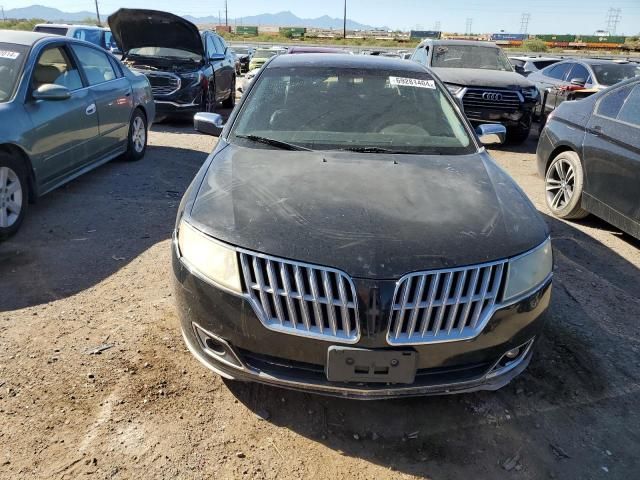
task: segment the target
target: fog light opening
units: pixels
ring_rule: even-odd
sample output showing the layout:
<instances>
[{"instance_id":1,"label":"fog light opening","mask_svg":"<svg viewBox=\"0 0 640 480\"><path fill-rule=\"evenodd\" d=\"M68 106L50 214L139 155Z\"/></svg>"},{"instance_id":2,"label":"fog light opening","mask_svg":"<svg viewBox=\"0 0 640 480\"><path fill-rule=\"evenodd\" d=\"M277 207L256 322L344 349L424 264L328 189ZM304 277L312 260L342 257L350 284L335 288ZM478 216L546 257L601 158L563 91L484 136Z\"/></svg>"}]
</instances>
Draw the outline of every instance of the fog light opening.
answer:
<instances>
[{"instance_id":1,"label":"fog light opening","mask_svg":"<svg viewBox=\"0 0 640 480\"><path fill-rule=\"evenodd\" d=\"M502 356L487 375L487 377L492 377L504 374L516 367L526 358L535 339L532 339L527 342L515 348L509 350L502 355Z\"/></svg>"},{"instance_id":2,"label":"fog light opening","mask_svg":"<svg viewBox=\"0 0 640 480\"><path fill-rule=\"evenodd\" d=\"M236 367L244 368L243 364L233 349L225 340L214 335L208 332L194 322L193 324L194 330L200 342L203 352L221 362Z\"/></svg>"},{"instance_id":3,"label":"fog light opening","mask_svg":"<svg viewBox=\"0 0 640 480\"><path fill-rule=\"evenodd\" d=\"M226 355L226 350L223 344L214 339L210 337L207 337L204 342L206 347L210 350L215 354L222 357Z\"/></svg>"},{"instance_id":4,"label":"fog light opening","mask_svg":"<svg viewBox=\"0 0 640 480\"><path fill-rule=\"evenodd\" d=\"M508 359L514 359L518 356L520 352L520 348L519 347L508 351L505 355Z\"/></svg>"}]
</instances>

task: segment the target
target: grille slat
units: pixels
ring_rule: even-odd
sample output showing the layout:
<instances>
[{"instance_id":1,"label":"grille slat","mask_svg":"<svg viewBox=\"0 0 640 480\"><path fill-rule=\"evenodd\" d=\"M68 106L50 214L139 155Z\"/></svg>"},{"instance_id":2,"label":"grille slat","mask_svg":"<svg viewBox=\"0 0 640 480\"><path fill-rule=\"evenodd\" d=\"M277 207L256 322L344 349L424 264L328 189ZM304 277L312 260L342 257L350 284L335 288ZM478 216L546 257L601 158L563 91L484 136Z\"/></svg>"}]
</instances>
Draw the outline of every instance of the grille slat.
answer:
<instances>
[{"instance_id":1,"label":"grille slat","mask_svg":"<svg viewBox=\"0 0 640 480\"><path fill-rule=\"evenodd\" d=\"M181 85L181 79L176 75L171 73L157 72L145 72L151 86L152 94L154 95L169 95L177 91Z\"/></svg>"},{"instance_id":2,"label":"grille slat","mask_svg":"<svg viewBox=\"0 0 640 480\"><path fill-rule=\"evenodd\" d=\"M413 273L405 276L396 283L386 341L391 344L417 344L466 339L476 336L486 321L498 299L503 281L506 260L487 264L460 268ZM426 298L423 296L426 288Z\"/></svg>"},{"instance_id":3,"label":"grille slat","mask_svg":"<svg viewBox=\"0 0 640 480\"><path fill-rule=\"evenodd\" d=\"M521 102L520 96L517 92L506 90L476 89L468 89L465 93L462 100L464 108L477 108L498 110L513 111L519 109ZM499 99L490 97L496 94L500 96ZM485 93L489 95L489 98L484 98Z\"/></svg>"},{"instance_id":4,"label":"grille slat","mask_svg":"<svg viewBox=\"0 0 640 480\"><path fill-rule=\"evenodd\" d=\"M239 249L239 254L244 285L244 292L249 298L258 318L267 328L285 333L353 344L359 340L360 334L355 287L351 279L345 273L326 267L315 266L255 253Z\"/></svg>"}]
</instances>

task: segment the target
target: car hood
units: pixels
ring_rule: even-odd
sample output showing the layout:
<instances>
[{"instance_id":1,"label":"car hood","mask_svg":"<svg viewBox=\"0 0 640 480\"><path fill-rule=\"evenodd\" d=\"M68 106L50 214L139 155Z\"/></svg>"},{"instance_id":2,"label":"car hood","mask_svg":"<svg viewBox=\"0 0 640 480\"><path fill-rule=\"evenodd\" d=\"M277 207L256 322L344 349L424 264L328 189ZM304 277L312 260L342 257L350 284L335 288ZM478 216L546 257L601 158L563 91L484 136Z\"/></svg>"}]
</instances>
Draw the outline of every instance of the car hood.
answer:
<instances>
[{"instance_id":1,"label":"car hood","mask_svg":"<svg viewBox=\"0 0 640 480\"><path fill-rule=\"evenodd\" d=\"M338 268L355 277L381 279L397 279L407 272L481 263L517 255L540 244L548 234L547 227L533 206L511 178L484 153L459 156L434 156L282 151L270 149L255 149L231 145L219 150L212 161L189 211L185 214L196 227L221 241L255 251L291 259Z\"/></svg>"},{"instance_id":2,"label":"car hood","mask_svg":"<svg viewBox=\"0 0 640 480\"><path fill-rule=\"evenodd\" d=\"M503 88L515 90L525 87L532 87L534 84L518 73L505 71L478 69L432 67L431 69L443 82L466 86Z\"/></svg>"},{"instance_id":3,"label":"car hood","mask_svg":"<svg viewBox=\"0 0 640 480\"><path fill-rule=\"evenodd\" d=\"M183 18L167 12L143 9L131 9L121 8L108 17L108 23L116 42L122 50L125 57L131 49L146 47L158 47L178 49L204 56L204 48L200 34L196 26Z\"/></svg>"}]
</instances>

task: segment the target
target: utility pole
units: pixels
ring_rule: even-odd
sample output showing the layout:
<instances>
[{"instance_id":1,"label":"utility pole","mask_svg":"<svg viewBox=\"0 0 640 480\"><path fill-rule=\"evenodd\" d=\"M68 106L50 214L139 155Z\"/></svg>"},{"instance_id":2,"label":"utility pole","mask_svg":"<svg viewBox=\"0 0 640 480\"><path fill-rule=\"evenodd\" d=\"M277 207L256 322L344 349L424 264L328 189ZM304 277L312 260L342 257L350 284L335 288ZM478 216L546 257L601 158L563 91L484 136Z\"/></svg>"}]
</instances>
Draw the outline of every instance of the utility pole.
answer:
<instances>
[{"instance_id":1,"label":"utility pole","mask_svg":"<svg viewBox=\"0 0 640 480\"><path fill-rule=\"evenodd\" d=\"M99 10L98 1L99 0L95 0L96 15L98 26L101 26L101 22Z\"/></svg>"},{"instance_id":2,"label":"utility pole","mask_svg":"<svg viewBox=\"0 0 640 480\"><path fill-rule=\"evenodd\" d=\"M3 23L6 22L6 19L4 11L4 7L1 5L0 4L0 9L2 13L2 19Z\"/></svg>"},{"instance_id":3,"label":"utility pole","mask_svg":"<svg viewBox=\"0 0 640 480\"><path fill-rule=\"evenodd\" d=\"M347 11L347 0L344 0L344 6L343 25L343 38L346 39L346 31Z\"/></svg>"},{"instance_id":4,"label":"utility pole","mask_svg":"<svg viewBox=\"0 0 640 480\"><path fill-rule=\"evenodd\" d=\"M441 22L440 21L436 21L434 25L434 31L440 31L441 26Z\"/></svg>"},{"instance_id":5,"label":"utility pole","mask_svg":"<svg viewBox=\"0 0 640 480\"><path fill-rule=\"evenodd\" d=\"M221 13L219 9L218 14L218 25L221 25Z\"/></svg>"},{"instance_id":6,"label":"utility pole","mask_svg":"<svg viewBox=\"0 0 640 480\"><path fill-rule=\"evenodd\" d=\"M520 33L525 34L528 32L528 25L531 17L530 13L523 13L521 16L521 20Z\"/></svg>"},{"instance_id":7,"label":"utility pole","mask_svg":"<svg viewBox=\"0 0 640 480\"><path fill-rule=\"evenodd\" d=\"M225 25L228 26L228 7L227 0L225 0Z\"/></svg>"},{"instance_id":8,"label":"utility pole","mask_svg":"<svg viewBox=\"0 0 640 480\"><path fill-rule=\"evenodd\" d=\"M616 35L617 26L621 19L621 9L609 8L607 18L607 30L610 35Z\"/></svg>"},{"instance_id":9,"label":"utility pole","mask_svg":"<svg viewBox=\"0 0 640 480\"><path fill-rule=\"evenodd\" d=\"M467 18L466 21L466 35L471 35L472 31L472 25L473 19L471 18Z\"/></svg>"}]
</instances>

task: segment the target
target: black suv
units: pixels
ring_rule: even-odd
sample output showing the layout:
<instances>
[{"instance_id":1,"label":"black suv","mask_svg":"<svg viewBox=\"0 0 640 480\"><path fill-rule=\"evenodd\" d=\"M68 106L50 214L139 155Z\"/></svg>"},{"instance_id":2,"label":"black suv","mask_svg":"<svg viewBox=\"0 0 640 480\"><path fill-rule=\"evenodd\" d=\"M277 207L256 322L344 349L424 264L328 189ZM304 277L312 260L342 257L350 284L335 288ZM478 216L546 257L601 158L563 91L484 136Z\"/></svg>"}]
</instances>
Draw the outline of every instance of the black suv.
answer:
<instances>
[{"instance_id":1,"label":"black suv","mask_svg":"<svg viewBox=\"0 0 640 480\"><path fill-rule=\"evenodd\" d=\"M461 103L468 119L474 123L501 123L507 128L507 139L513 143L520 143L526 140L530 130L534 107L539 103L539 93L534 84L514 71L513 67L504 53L497 45L487 42L451 40L428 40L421 42L412 55L411 59L430 67L447 86L449 90Z\"/></svg>"},{"instance_id":2,"label":"black suv","mask_svg":"<svg viewBox=\"0 0 640 480\"><path fill-rule=\"evenodd\" d=\"M131 68L145 74L150 82L156 105L156 118L182 114L192 115L198 111L214 112L217 102L223 102L223 106L230 108L234 106L235 100L236 79L234 55L220 36L211 31L199 32L194 24L180 17L166 12L137 9L120 9L109 17L108 21L114 37L123 54L122 61Z\"/></svg>"}]
</instances>

